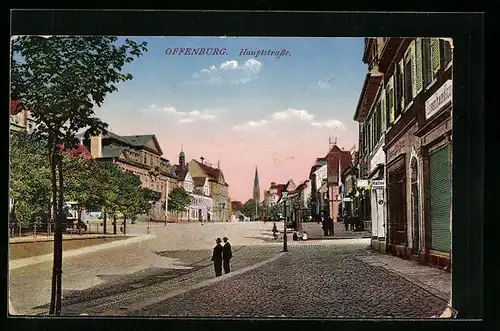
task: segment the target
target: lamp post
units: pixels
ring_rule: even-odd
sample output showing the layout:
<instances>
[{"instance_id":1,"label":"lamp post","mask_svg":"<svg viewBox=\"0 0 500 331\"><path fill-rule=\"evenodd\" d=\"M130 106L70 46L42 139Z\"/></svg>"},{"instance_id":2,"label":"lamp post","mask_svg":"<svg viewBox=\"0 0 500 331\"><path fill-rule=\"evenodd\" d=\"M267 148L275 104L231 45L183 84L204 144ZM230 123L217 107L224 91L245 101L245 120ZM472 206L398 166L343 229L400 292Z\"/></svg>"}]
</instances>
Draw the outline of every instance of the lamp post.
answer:
<instances>
[{"instance_id":1,"label":"lamp post","mask_svg":"<svg viewBox=\"0 0 500 331\"><path fill-rule=\"evenodd\" d=\"M286 189L286 188L282 190L282 195L284 206L284 228L283 247L283 252L287 252L288 251L287 246L287 234L286 230L287 226L287 222L286 203L286 198L288 193Z\"/></svg>"}]
</instances>

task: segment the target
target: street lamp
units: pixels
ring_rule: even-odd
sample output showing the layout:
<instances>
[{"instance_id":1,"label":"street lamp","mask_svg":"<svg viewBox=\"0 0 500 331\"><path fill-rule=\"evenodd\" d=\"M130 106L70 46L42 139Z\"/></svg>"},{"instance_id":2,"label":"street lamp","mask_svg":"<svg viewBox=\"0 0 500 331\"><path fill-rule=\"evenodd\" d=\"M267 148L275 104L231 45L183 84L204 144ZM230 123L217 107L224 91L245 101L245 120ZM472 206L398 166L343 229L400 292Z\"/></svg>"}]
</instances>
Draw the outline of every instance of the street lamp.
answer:
<instances>
[{"instance_id":1,"label":"street lamp","mask_svg":"<svg viewBox=\"0 0 500 331\"><path fill-rule=\"evenodd\" d=\"M282 195L284 206L284 227L283 252L287 252L288 251L287 246L287 234L286 230L287 226L287 222L286 203L286 198L288 193L286 189L286 188L282 190Z\"/></svg>"}]
</instances>

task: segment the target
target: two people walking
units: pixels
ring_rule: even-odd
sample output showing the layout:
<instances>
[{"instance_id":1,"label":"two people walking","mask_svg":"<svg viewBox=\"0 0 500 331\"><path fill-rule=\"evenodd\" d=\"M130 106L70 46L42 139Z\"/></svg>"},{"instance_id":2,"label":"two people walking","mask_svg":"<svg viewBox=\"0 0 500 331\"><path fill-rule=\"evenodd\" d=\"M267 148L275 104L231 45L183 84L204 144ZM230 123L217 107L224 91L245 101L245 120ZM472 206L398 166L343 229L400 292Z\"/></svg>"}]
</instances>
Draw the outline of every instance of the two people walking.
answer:
<instances>
[{"instance_id":1,"label":"two people walking","mask_svg":"<svg viewBox=\"0 0 500 331\"><path fill-rule=\"evenodd\" d=\"M227 237L223 237L224 246L221 245L222 240L219 238L216 239L216 245L213 250L212 259L211 259L214 263L214 267L215 273L217 277L222 275L222 267L227 275L230 271L230 261L233 256L231 246L229 242Z\"/></svg>"}]
</instances>

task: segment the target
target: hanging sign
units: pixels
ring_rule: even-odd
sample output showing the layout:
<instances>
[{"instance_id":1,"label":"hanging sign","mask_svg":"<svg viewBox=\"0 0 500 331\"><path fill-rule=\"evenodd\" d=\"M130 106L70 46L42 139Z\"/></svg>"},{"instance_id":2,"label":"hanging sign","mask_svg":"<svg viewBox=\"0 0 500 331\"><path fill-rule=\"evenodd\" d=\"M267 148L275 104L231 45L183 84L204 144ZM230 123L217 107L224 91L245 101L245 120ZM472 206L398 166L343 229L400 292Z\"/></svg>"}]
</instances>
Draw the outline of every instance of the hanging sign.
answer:
<instances>
[{"instance_id":1,"label":"hanging sign","mask_svg":"<svg viewBox=\"0 0 500 331\"><path fill-rule=\"evenodd\" d=\"M374 189L384 189L386 185L385 180L372 180L371 183L371 187Z\"/></svg>"}]
</instances>

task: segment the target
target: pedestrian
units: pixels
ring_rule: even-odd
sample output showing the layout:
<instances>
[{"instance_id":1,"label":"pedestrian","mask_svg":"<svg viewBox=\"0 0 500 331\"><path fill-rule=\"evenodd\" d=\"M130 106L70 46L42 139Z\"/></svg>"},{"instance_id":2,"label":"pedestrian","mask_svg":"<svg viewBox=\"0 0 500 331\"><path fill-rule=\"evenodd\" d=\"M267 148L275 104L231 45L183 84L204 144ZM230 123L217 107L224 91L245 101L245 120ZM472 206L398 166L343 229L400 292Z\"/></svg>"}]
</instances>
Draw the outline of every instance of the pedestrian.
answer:
<instances>
[{"instance_id":1,"label":"pedestrian","mask_svg":"<svg viewBox=\"0 0 500 331\"><path fill-rule=\"evenodd\" d=\"M230 272L230 259L233 257L232 252L231 246L229 242L227 237L223 237L224 246L223 247L223 263L224 273L227 274Z\"/></svg>"},{"instance_id":2,"label":"pedestrian","mask_svg":"<svg viewBox=\"0 0 500 331\"><path fill-rule=\"evenodd\" d=\"M327 220L324 216L322 219L322 227L324 234L324 236L328 236L328 227Z\"/></svg>"},{"instance_id":3,"label":"pedestrian","mask_svg":"<svg viewBox=\"0 0 500 331\"><path fill-rule=\"evenodd\" d=\"M223 258L222 254L223 252L223 248L221 245L221 240L220 238L216 238L216 245L213 250L212 260L214 264L215 273L217 277L222 275L222 266Z\"/></svg>"},{"instance_id":4,"label":"pedestrian","mask_svg":"<svg viewBox=\"0 0 500 331\"><path fill-rule=\"evenodd\" d=\"M334 232L334 223L333 219L329 216L328 217L328 234L329 236L333 236Z\"/></svg>"},{"instance_id":5,"label":"pedestrian","mask_svg":"<svg viewBox=\"0 0 500 331\"><path fill-rule=\"evenodd\" d=\"M275 222L274 222L272 230L273 234L273 238L276 240L278 238L277 231L277 227Z\"/></svg>"},{"instance_id":6,"label":"pedestrian","mask_svg":"<svg viewBox=\"0 0 500 331\"><path fill-rule=\"evenodd\" d=\"M307 240L308 239L306 231L304 231L301 238L303 240Z\"/></svg>"},{"instance_id":7,"label":"pedestrian","mask_svg":"<svg viewBox=\"0 0 500 331\"><path fill-rule=\"evenodd\" d=\"M343 218L344 228L345 226L345 231L348 231L349 221L349 217L346 213Z\"/></svg>"},{"instance_id":8,"label":"pedestrian","mask_svg":"<svg viewBox=\"0 0 500 331\"><path fill-rule=\"evenodd\" d=\"M297 233L295 230L293 233L292 239L293 237L293 241L298 241L299 238Z\"/></svg>"}]
</instances>

